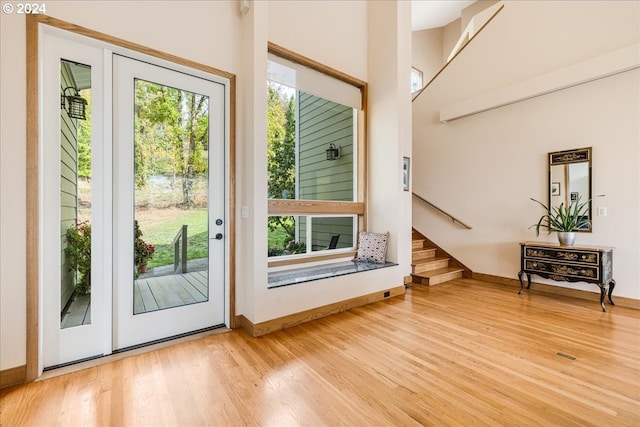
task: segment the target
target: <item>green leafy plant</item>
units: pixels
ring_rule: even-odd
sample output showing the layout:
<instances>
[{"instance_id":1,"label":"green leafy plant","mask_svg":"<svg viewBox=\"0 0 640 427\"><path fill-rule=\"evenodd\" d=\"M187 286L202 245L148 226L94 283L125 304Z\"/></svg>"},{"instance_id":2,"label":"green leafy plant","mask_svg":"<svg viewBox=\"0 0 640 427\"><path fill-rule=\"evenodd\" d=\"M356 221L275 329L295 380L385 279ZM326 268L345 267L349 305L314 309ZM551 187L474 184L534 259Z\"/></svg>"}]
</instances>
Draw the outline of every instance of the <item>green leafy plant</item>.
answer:
<instances>
[{"instance_id":1,"label":"green leafy plant","mask_svg":"<svg viewBox=\"0 0 640 427\"><path fill-rule=\"evenodd\" d=\"M295 254L306 253L306 243L304 242L297 242L293 240L290 240L284 248L283 255L290 255Z\"/></svg>"},{"instance_id":2,"label":"green leafy plant","mask_svg":"<svg viewBox=\"0 0 640 427\"><path fill-rule=\"evenodd\" d=\"M145 263L150 259L152 259L155 252L155 248L153 245L146 242L141 238L143 234L141 230L137 220L136 220L134 224L135 236L135 265L138 266Z\"/></svg>"},{"instance_id":3,"label":"green leafy plant","mask_svg":"<svg viewBox=\"0 0 640 427\"><path fill-rule=\"evenodd\" d=\"M570 232L576 229L587 228L590 224L588 217L589 204L591 199L582 203L579 195L577 199L566 206L562 203L558 206L548 207L538 200L531 198L531 200L537 203L545 209L547 213L541 216L537 223L530 226L529 228L535 227L537 237L541 228L546 228L549 234L553 231L562 232Z\"/></svg>"},{"instance_id":4,"label":"green leafy plant","mask_svg":"<svg viewBox=\"0 0 640 427\"><path fill-rule=\"evenodd\" d=\"M64 250L67 262L69 266L69 271L78 272L78 278L75 284L75 289L78 294L83 295L90 293L91 289L91 225L87 222L81 222L74 227L70 227L66 233L66 241L67 245Z\"/></svg>"}]
</instances>

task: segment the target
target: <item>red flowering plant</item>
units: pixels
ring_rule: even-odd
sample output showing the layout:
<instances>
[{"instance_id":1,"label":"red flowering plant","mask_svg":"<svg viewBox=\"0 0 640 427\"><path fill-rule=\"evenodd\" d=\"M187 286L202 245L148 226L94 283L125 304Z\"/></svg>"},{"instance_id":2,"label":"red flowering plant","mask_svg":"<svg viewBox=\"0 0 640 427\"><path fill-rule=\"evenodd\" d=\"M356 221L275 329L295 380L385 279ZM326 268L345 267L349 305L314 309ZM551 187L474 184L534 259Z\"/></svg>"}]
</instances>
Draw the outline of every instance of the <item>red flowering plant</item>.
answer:
<instances>
[{"instance_id":1,"label":"red flowering plant","mask_svg":"<svg viewBox=\"0 0 640 427\"><path fill-rule=\"evenodd\" d=\"M91 225L87 222L82 222L73 227L67 228L65 241L66 245L64 251L69 271L76 272L77 276L75 284L75 289L78 294L83 295L90 293L91 289Z\"/></svg>"},{"instance_id":2,"label":"red flowering plant","mask_svg":"<svg viewBox=\"0 0 640 427\"><path fill-rule=\"evenodd\" d=\"M152 259L156 249L153 245L146 242L142 239L142 232L140 228L137 219L135 222L135 265L138 266L147 262L147 260Z\"/></svg>"}]
</instances>

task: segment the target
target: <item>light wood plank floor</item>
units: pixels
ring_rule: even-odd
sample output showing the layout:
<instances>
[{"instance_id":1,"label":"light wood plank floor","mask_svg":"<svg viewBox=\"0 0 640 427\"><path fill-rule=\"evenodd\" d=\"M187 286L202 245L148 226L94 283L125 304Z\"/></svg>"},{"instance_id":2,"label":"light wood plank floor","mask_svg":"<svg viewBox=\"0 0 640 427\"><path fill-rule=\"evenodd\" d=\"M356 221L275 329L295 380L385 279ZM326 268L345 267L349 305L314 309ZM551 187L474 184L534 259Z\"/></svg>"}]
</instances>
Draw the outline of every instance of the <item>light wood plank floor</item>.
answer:
<instances>
[{"instance_id":1,"label":"light wood plank floor","mask_svg":"<svg viewBox=\"0 0 640 427\"><path fill-rule=\"evenodd\" d=\"M640 426L640 311L615 306L603 314L594 293L593 302L532 291L519 297L517 288L465 279L430 287L415 286L402 296L317 320L259 338L252 338L240 330L208 337L0 392L0 418L2 426L91 426L193 426L206 425L229 426L372 426Z\"/></svg>"}]
</instances>

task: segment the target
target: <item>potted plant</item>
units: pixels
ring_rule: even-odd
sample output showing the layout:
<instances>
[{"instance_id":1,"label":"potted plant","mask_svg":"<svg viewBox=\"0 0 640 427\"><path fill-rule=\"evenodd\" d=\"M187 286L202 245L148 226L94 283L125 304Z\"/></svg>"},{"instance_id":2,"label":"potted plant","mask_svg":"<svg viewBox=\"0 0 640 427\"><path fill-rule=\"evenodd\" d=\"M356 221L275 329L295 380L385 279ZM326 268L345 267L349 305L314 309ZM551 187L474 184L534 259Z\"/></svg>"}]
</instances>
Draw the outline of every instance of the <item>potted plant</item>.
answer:
<instances>
[{"instance_id":1,"label":"potted plant","mask_svg":"<svg viewBox=\"0 0 640 427\"><path fill-rule=\"evenodd\" d=\"M134 223L135 237L135 264L137 268L138 273L145 273L147 270L147 260L152 259L155 251L155 247L153 245L146 242L141 238L143 234L140 228L137 219Z\"/></svg>"},{"instance_id":2,"label":"potted plant","mask_svg":"<svg viewBox=\"0 0 640 427\"><path fill-rule=\"evenodd\" d=\"M64 250L69 271L77 272L78 276L74 286L77 293L83 295L90 293L91 289L91 225L87 222L82 222L66 230L66 246Z\"/></svg>"},{"instance_id":3,"label":"potted plant","mask_svg":"<svg viewBox=\"0 0 640 427\"><path fill-rule=\"evenodd\" d=\"M537 223L528 228L535 227L537 237L540 232L540 228L546 228L549 234L553 231L558 232L558 240L561 245L569 246L573 246L575 239L575 230L588 227L590 223L588 216L589 204L590 200L581 203L581 195L577 199L566 206L562 203L558 206L548 207L536 199L530 199L542 206L547 212L540 217Z\"/></svg>"}]
</instances>

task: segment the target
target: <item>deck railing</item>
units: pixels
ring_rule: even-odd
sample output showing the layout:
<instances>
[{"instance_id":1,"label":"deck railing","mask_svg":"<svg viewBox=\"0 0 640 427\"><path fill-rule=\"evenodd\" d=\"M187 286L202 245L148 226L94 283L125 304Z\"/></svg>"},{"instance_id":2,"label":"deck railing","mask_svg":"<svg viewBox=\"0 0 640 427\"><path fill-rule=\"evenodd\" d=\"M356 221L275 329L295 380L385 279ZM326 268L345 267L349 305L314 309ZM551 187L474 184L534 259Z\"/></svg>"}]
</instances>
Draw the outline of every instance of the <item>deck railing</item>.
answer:
<instances>
[{"instance_id":1,"label":"deck railing","mask_svg":"<svg viewBox=\"0 0 640 427\"><path fill-rule=\"evenodd\" d=\"M179 231L174 238L173 242L174 250L174 273L187 273L187 247L188 239L187 230L188 226L183 224Z\"/></svg>"}]
</instances>

